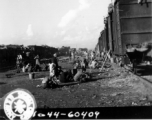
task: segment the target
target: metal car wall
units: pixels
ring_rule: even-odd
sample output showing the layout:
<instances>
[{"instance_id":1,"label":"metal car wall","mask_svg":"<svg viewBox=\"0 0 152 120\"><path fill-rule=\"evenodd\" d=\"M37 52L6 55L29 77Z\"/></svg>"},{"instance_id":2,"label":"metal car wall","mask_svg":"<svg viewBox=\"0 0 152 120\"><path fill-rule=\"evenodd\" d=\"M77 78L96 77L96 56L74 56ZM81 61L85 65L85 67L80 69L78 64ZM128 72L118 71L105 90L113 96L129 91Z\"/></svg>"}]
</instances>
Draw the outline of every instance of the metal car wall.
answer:
<instances>
[{"instance_id":1,"label":"metal car wall","mask_svg":"<svg viewBox=\"0 0 152 120\"><path fill-rule=\"evenodd\" d=\"M129 44L135 44L148 43L152 43L152 0L144 0L140 2L142 3L138 3L138 0L118 0L120 1L116 1L111 12L109 12L106 23L105 24L105 28L102 33L99 39L99 47L101 52L105 46L106 50L112 49L110 50L112 50L114 54L122 55L126 53L126 45Z\"/></svg>"},{"instance_id":2,"label":"metal car wall","mask_svg":"<svg viewBox=\"0 0 152 120\"><path fill-rule=\"evenodd\" d=\"M109 41L108 34L108 30L107 25L108 25L106 22L104 30L101 32L98 42L99 44L99 48L100 52L105 51L105 50L108 51L109 49Z\"/></svg>"}]
</instances>

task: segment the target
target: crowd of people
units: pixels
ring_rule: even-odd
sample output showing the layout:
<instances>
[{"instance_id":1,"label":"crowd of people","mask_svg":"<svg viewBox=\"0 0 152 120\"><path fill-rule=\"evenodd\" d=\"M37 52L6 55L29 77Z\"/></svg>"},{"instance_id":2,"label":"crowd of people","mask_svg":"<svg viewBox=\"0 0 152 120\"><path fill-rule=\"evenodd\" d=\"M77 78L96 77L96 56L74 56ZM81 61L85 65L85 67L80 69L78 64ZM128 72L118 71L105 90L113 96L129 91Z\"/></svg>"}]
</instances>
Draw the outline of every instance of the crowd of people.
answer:
<instances>
[{"instance_id":1,"label":"crowd of people","mask_svg":"<svg viewBox=\"0 0 152 120\"><path fill-rule=\"evenodd\" d=\"M41 85L36 86L39 87L44 87L42 88L52 87L52 85L57 85L61 83L72 82L81 82L85 81L92 78L91 77L90 71L89 73L87 70L87 68L94 69L98 66L98 61L97 63L95 52L92 52L89 57L89 54L86 54L85 57L75 57L71 59L70 56L69 59L70 60L72 60L73 65L72 69L67 70L63 70L61 66L58 65L57 53L56 55L55 53L53 59L49 61L49 72L50 72L49 76L44 78ZM75 56L77 55L72 55Z\"/></svg>"},{"instance_id":2,"label":"crowd of people","mask_svg":"<svg viewBox=\"0 0 152 120\"><path fill-rule=\"evenodd\" d=\"M88 73L87 68L92 69L94 69L98 67L98 63L96 58L97 56L95 52L93 50L91 53L85 52L83 57L76 57L75 53L71 54L73 55L69 57L69 60L72 60L73 66L73 68L69 70L63 70L61 66L59 66L58 62L57 53L54 54L52 59L49 59L49 60L46 66L48 67L49 71L49 76L44 78L41 85L38 85L38 87L41 87L46 88L49 86L54 85L52 84L57 84L61 83L77 81L81 82L87 80L85 79L91 78L91 76L89 72ZM17 67L17 72L21 72L20 71L22 67L24 73L25 72L27 71L30 72L34 72L41 69L40 59L39 55L37 55L32 59L35 60L35 64L34 65L30 62L29 55L29 54L26 55L26 59L20 54L18 54L17 57L17 63L16 61Z\"/></svg>"},{"instance_id":3,"label":"crowd of people","mask_svg":"<svg viewBox=\"0 0 152 120\"><path fill-rule=\"evenodd\" d=\"M89 76L86 72L87 63L86 59L83 59L80 63L80 60L78 58L73 61L73 68L68 70L63 70L61 66L58 65L58 63L57 54L54 54L54 56L49 62L49 72L50 72L49 76L44 78L41 85L36 86L39 87L47 88L48 86L51 87L53 86L51 85L56 85L60 83L62 83L81 81L82 83L82 80L89 78Z\"/></svg>"},{"instance_id":4,"label":"crowd of people","mask_svg":"<svg viewBox=\"0 0 152 120\"><path fill-rule=\"evenodd\" d=\"M34 59L33 57L33 61L29 55L29 53L28 51L25 55L23 54L24 55L19 54L17 55L16 62L17 73L20 73L22 69L23 72L28 72L26 71L30 72L38 70L40 70L40 64L39 55L36 55ZM35 64L33 64L33 62L35 59Z\"/></svg>"}]
</instances>

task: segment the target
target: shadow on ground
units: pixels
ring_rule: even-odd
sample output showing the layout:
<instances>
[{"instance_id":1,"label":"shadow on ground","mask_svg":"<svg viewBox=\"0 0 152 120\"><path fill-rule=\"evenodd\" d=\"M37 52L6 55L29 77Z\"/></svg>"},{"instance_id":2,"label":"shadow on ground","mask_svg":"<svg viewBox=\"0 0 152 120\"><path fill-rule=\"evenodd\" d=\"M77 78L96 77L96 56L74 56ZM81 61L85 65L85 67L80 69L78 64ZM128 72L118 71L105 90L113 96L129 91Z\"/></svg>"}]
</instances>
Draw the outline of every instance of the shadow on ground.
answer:
<instances>
[{"instance_id":1,"label":"shadow on ground","mask_svg":"<svg viewBox=\"0 0 152 120\"><path fill-rule=\"evenodd\" d=\"M137 72L140 76L151 75L152 75L152 65L147 65L143 66L138 66L137 68Z\"/></svg>"},{"instance_id":2,"label":"shadow on ground","mask_svg":"<svg viewBox=\"0 0 152 120\"><path fill-rule=\"evenodd\" d=\"M7 84L4 82L0 82L0 85Z\"/></svg>"}]
</instances>

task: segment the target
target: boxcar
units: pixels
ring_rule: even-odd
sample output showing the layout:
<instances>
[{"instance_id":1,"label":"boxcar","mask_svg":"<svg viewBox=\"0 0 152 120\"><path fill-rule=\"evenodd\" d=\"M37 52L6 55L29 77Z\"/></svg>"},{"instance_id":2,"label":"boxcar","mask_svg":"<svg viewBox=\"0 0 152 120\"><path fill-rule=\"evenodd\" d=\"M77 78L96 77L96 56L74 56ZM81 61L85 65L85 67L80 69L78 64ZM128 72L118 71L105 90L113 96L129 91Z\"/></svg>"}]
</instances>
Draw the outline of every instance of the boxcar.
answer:
<instances>
[{"instance_id":1,"label":"boxcar","mask_svg":"<svg viewBox=\"0 0 152 120\"><path fill-rule=\"evenodd\" d=\"M104 38L104 29L100 34L99 41L98 39L99 47L100 52L102 52L105 46L104 41L106 41Z\"/></svg>"},{"instance_id":2,"label":"boxcar","mask_svg":"<svg viewBox=\"0 0 152 120\"><path fill-rule=\"evenodd\" d=\"M136 62L141 62L144 55L151 57L152 57L152 49L151 51L152 45L152 0L116 0L114 3L114 5L110 4L109 8L108 21L106 26L108 26L108 33L109 49L111 49L112 50L114 54L121 55L128 55L131 61L136 60Z\"/></svg>"},{"instance_id":3,"label":"boxcar","mask_svg":"<svg viewBox=\"0 0 152 120\"><path fill-rule=\"evenodd\" d=\"M100 36L98 40L99 46L99 48L100 52L104 51L108 51L110 47L109 44L109 39L108 35L109 37L108 26L107 28L108 24L106 19L105 21L105 26L104 30L100 33Z\"/></svg>"},{"instance_id":4,"label":"boxcar","mask_svg":"<svg viewBox=\"0 0 152 120\"><path fill-rule=\"evenodd\" d=\"M140 63L145 60L151 60L152 58L152 0L115 0L115 2L114 3L109 5L108 11L108 15L106 18L105 23L105 27L101 34L99 38L99 48L101 52L105 48L108 52L109 48L115 55L120 56L124 58L128 57L133 64L136 63ZM124 61L125 63L125 59L123 59Z\"/></svg>"},{"instance_id":5,"label":"boxcar","mask_svg":"<svg viewBox=\"0 0 152 120\"><path fill-rule=\"evenodd\" d=\"M115 53L121 54L125 54L127 46L130 45L134 46L136 48L140 46L145 43L151 45L152 41L152 0L143 0L139 3L138 4L139 0L116 0L115 4L114 5L114 12L109 16L114 16L112 17L111 17L111 21L114 21L113 24L114 27L112 31L114 37L115 45L115 50L114 48ZM152 57L152 54L151 55Z\"/></svg>"}]
</instances>

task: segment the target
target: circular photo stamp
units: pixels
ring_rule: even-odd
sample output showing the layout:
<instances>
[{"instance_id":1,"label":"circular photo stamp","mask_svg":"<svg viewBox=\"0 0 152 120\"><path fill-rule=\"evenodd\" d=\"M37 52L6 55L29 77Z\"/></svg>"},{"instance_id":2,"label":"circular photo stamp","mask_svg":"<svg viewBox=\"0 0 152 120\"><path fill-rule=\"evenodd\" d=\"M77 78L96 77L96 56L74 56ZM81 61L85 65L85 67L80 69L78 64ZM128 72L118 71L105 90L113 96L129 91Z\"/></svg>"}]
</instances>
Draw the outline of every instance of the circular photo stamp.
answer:
<instances>
[{"instance_id":1,"label":"circular photo stamp","mask_svg":"<svg viewBox=\"0 0 152 120\"><path fill-rule=\"evenodd\" d=\"M24 120L28 120L32 118L33 114L34 113L37 106L36 103L34 96L27 90L23 89L17 89L15 90L14 90L10 92L5 96L4 101L3 108L4 106L4 111L6 115L10 120L17 119Z\"/></svg>"}]
</instances>

